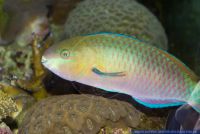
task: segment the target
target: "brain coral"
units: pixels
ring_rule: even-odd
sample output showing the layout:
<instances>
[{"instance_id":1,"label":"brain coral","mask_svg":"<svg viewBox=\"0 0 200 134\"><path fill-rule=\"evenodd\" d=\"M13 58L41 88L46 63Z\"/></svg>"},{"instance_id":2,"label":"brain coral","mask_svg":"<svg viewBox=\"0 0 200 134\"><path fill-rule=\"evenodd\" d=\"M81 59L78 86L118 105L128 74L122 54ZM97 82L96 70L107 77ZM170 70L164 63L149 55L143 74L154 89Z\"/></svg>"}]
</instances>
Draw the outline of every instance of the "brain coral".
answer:
<instances>
[{"instance_id":1,"label":"brain coral","mask_svg":"<svg viewBox=\"0 0 200 134\"><path fill-rule=\"evenodd\" d=\"M101 128L106 126L117 127L129 127L133 128L138 125L141 113L128 103L116 100L106 99L106 98L89 95L65 95L59 96L50 97L35 104L28 112L25 117L19 130L19 134L53 134L57 133L62 134L79 134L77 133L86 134L93 134L98 132Z\"/></svg>"},{"instance_id":2,"label":"brain coral","mask_svg":"<svg viewBox=\"0 0 200 134\"><path fill-rule=\"evenodd\" d=\"M13 113L17 111L17 107L15 102L13 101L11 97L10 97L5 93L2 91L0 91L0 120L6 117L11 115Z\"/></svg>"},{"instance_id":3,"label":"brain coral","mask_svg":"<svg viewBox=\"0 0 200 134\"><path fill-rule=\"evenodd\" d=\"M142 40L150 42L151 44L164 49L168 49L167 42L167 38L165 34L164 30L157 18L146 8L144 6L133 0L86 0L79 3L75 9L70 13L65 25L65 31L66 37L70 37L78 35L83 34L98 32L114 32L126 34L130 35L134 35L138 38Z\"/></svg>"}]
</instances>

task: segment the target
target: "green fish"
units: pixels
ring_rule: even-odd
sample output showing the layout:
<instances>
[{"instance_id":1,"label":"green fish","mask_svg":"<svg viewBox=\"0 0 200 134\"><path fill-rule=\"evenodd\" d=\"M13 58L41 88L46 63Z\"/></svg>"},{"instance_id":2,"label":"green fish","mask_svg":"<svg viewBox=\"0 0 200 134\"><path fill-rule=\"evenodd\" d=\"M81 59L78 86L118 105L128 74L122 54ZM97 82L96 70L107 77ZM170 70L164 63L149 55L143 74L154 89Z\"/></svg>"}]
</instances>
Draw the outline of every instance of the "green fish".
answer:
<instances>
[{"instance_id":1,"label":"green fish","mask_svg":"<svg viewBox=\"0 0 200 134\"><path fill-rule=\"evenodd\" d=\"M95 33L97 34L92 34L75 37L64 41L49 48L44 54L42 58L43 65L54 73L63 78L70 81L74 81L96 87L108 91L123 93L130 95L138 102L141 104L151 108L158 108L181 105L187 103L191 105L196 111L200 112L200 90L199 77L194 74L190 69L179 60L170 54L162 50L150 45L146 42L141 41L136 38L120 34L108 33Z\"/></svg>"}]
</instances>

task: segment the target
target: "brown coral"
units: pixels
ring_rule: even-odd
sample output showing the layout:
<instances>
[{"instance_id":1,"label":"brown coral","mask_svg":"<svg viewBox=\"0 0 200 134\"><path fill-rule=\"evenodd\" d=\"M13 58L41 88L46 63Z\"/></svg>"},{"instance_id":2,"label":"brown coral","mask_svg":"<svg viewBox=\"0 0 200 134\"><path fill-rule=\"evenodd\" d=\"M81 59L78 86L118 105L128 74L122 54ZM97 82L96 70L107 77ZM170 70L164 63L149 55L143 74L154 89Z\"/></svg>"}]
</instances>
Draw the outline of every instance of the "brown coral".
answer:
<instances>
[{"instance_id":1,"label":"brown coral","mask_svg":"<svg viewBox=\"0 0 200 134\"><path fill-rule=\"evenodd\" d=\"M78 36L76 35L98 32L114 32L123 34L134 35L138 38L158 47L166 50L168 48L166 35L162 26L156 17L146 8L144 6L133 0L86 0L79 3L75 9L71 11L65 25L65 32L67 37Z\"/></svg>"},{"instance_id":2,"label":"brown coral","mask_svg":"<svg viewBox=\"0 0 200 134\"><path fill-rule=\"evenodd\" d=\"M11 115L12 113L17 111L17 108L15 103L12 98L8 96L9 95L1 91L0 92L0 119L2 119L6 117Z\"/></svg>"},{"instance_id":3,"label":"brown coral","mask_svg":"<svg viewBox=\"0 0 200 134\"><path fill-rule=\"evenodd\" d=\"M26 81L28 80L18 80L17 84L22 88L23 88L32 92L33 92L33 96L37 99L39 99L43 98L47 96L47 94L46 90L42 81L43 79L46 75L46 71L43 66L41 62L42 53L52 42L51 38L48 38L44 43L42 47L40 45L38 41L39 40L37 35L34 35L34 38L32 43L32 47L33 59L34 59L33 64L34 73L31 79L32 80Z\"/></svg>"},{"instance_id":4,"label":"brown coral","mask_svg":"<svg viewBox=\"0 0 200 134\"><path fill-rule=\"evenodd\" d=\"M22 125L19 130L19 134L23 134L27 133L32 134L52 134L59 133L59 134L70 133L68 134L76 133L93 134L98 132L103 127L108 126L121 128L122 127L129 127L134 128L138 125L140 117L140 113L133 107L130 104L123 102L90 95L64 95L62 96L58 96L50 97L35 104L28 112L23 121Z\"/></svg>"},{"instance_id":5,"label":"brown coral","mask_svg":"<svg viewBox=\"0 0 200 134\"><path fill-rule=\"evenodd\" d=\"M20 89L10 85L3 82L0 82L0 89L3 91L1 91L4 95L5 97L6 95L6 99L4 100L8 99L12 102L10 103L8 102L10 101L5 101L10 104L6 104L7 107L4 106L6 110L10 110L11 112L11 110L13 111L12 114L13 112L12 116L11 113L9 116L14 119L16 119L17 123L19 124L21 123L21 119L22 119L26 111L35 101L35 99L22 90L20 90ZM14 110L11 109L16 109Z\"/></svg>"}]
</instances>

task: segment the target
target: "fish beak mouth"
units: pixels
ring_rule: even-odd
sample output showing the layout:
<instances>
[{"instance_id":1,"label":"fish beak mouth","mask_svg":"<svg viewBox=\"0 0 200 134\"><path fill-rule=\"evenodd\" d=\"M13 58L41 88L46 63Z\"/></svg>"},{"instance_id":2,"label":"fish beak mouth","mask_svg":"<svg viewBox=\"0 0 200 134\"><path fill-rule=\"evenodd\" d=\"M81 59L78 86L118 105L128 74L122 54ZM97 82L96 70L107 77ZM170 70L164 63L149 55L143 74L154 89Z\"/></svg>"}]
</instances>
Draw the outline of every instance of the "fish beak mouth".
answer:
<instances>
[{"instance_id":1,"label":"fish beak mouth","mask_svg":"<svg viewBox=\"0 0 200 134\"><path fill-rule=\"evenodd\" d=\"M43 56L42 55L41 63L43 64L47 62L47 59Z\"/></svg>"}]
</instances>

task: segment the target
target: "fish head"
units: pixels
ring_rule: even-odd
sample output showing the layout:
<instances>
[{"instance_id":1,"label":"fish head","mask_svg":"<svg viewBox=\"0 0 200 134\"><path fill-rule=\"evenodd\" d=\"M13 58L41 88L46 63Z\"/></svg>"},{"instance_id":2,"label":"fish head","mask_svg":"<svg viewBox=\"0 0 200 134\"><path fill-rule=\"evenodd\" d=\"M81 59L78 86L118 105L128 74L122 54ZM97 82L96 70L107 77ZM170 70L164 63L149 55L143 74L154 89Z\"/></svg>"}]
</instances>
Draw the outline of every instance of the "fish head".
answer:
<instances>
[{"instance_id":1,"label":"fish head","mask_svg":"<svg viewBox=\"0 0 200 134\"><path fill-rule=\"evenodd\" d=\"M42 61L41 61L44 66L51 71L62 78L71 81L75 81L80 78L85 76L90 70L90 68L88 67L93 60L90 59L94 57L91 56L90 49L86 46L88 45L81 44L80 37L76 37L68 40L66 40L58 44L56 44L47 49L44 53L42 57Z\"/></svg>"}]
</instances>

